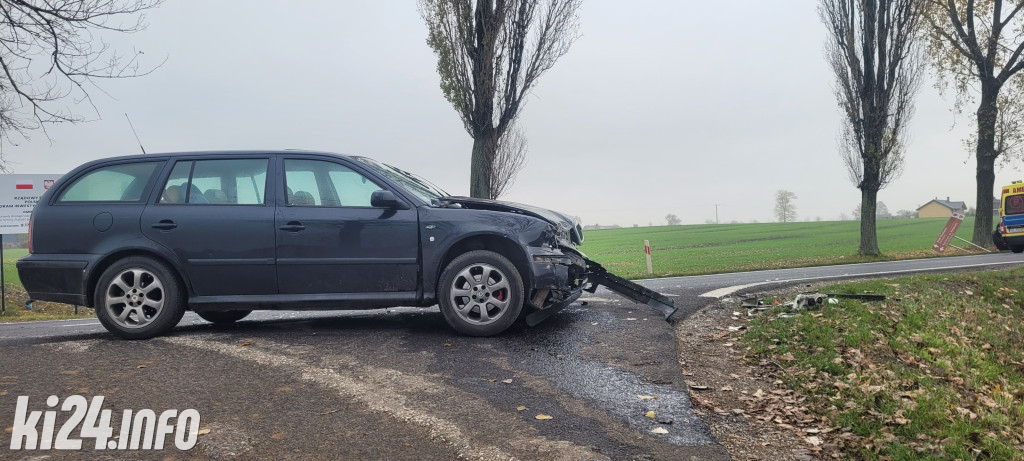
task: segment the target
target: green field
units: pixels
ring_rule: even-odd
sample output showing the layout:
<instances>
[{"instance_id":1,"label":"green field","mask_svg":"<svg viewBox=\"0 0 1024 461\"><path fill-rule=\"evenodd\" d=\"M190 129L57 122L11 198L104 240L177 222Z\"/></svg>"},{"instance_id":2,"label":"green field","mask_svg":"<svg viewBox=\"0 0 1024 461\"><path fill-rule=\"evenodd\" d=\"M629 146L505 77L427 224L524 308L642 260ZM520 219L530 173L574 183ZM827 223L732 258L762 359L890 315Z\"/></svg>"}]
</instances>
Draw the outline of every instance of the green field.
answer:
<instances>
[{"instance_id":1,"label":"green field","mask_svg":"<svg viewBox=\"0 0 1024 461\"><path fill-rule=\"evenodd\" d=\"M585 242L581 250L614 273L627 278L664 277L807 266L839 264L894 259L905 259L938 256L931 248L948 219L943 218L878 220L878 240L883 256L879 258L856 257L859 241L859 221L732 224L646 227L585 231ZM651 243L654 275L647 275L643 244L645 239ZM973 230L974 218L966 218L960 228L957 236L970 240ZM953 248L948 248L946 255L966 254ZM954 240L953 244L962 247L969 245Z\"/></svg>"}]
</instances>

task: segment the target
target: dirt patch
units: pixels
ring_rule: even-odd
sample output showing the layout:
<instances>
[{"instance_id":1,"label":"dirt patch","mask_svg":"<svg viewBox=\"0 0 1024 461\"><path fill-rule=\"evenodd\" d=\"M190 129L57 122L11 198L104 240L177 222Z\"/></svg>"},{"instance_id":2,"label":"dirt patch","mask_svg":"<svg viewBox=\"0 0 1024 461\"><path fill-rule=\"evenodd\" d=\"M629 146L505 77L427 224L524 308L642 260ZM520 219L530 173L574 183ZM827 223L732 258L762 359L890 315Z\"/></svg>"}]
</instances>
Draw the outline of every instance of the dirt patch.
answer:
<instances>
[{"instance_id":1,"label":"dirt patch","mask_svg":"<svg viewBox=\"0 0 1024 461\"><path fill-rule=\"evenodd\" d=\"M747 325L746 309L740 309L738 299L727 298L721 301L715 301L675 325L681 369L689 387L695 410L709 426L713 434L735 460L793 460L828 459L839 456L834 447L823 443L819 434L824 424L803 412L801 402L779 379L781 367L748 359L740 338ZM784 291L787 295L803 289L794 287Z\"/></svg>"}]
</instances>

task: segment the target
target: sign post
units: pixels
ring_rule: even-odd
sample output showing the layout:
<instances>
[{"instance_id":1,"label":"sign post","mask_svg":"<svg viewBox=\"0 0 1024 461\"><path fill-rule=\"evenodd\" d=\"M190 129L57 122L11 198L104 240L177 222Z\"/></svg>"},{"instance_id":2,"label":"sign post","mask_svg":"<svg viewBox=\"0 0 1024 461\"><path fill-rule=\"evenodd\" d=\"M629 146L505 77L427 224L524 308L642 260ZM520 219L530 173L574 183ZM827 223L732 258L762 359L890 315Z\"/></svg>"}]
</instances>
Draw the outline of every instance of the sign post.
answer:
<instances>
[{"instance_id":1,"label":"sign post","mask_svg":"<svg viewBox=\"0 0 1024 461\"><path fill-rule=\"evenodd\" d=\"M943 253L950 244L964 218L964 214L954 212L931 248L939 253Z\"/></svg>"},{"instance_id":2,"label":"sign post","mask_svg":"<svg viewBox=\"0 0 1024 461\"><path fill-rule=\"evenodd\" d=\"M58 178L63 175L57 174L1 174L0 179L0 316L6 312L6 292L4 283L3 234L27 234L32 211L42 194L51 187Z\"/></svg>"}]
</instances>

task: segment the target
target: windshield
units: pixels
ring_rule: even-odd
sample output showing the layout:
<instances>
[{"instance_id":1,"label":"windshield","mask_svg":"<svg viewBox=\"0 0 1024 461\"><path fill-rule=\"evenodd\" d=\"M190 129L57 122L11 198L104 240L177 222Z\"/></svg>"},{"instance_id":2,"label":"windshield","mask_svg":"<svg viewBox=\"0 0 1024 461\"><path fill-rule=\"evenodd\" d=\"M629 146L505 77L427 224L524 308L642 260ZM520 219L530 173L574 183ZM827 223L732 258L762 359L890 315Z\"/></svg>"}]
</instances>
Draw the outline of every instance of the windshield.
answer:
<instances>
[{"instance_id":1,"label":"windshield","mask_svg":"<svg viewBox=\"0 0 1024 461\"><path fill-rule=\"evenodd\" d=\"M430 182L414 174L392 166L378 162L372 159L365 157L355 157L355 160L369 167L400 185L405 189L427 203L437 204L439 198L449 196L449 194Z\"/></svg>"}]
</instances>

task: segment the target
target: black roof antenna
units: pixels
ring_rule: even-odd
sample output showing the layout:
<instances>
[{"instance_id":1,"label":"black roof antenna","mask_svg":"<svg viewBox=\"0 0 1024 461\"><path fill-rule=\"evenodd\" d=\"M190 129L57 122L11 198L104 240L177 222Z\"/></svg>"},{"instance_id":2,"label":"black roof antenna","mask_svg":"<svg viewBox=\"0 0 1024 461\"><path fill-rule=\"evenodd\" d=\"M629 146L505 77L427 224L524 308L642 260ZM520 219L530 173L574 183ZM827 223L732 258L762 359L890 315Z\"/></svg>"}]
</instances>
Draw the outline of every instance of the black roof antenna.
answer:
<instances>
[{"instance_id":1,"label":"black roof antenna","mask_svg":"<svg viewBox=\"0 0 1024 461\"><path fill-rule=\"evenodd\" d=\"M125 113L126 119L128 120L130 127L138 142L143 154L147 154L141 142L127 113Z\"/></svg>"}]
</instances>

